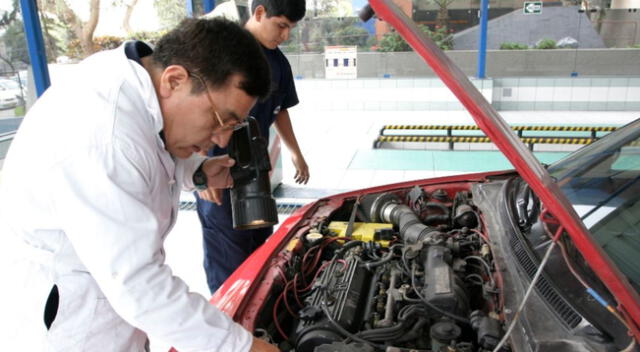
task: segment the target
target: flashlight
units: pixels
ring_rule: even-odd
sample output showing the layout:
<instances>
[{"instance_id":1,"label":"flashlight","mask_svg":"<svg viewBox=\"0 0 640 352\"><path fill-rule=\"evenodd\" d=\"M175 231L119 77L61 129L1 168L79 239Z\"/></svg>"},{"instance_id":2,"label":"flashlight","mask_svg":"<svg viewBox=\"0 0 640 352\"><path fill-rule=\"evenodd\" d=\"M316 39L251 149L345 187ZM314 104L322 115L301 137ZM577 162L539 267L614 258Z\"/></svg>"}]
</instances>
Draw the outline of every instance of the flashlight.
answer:
<instances>
[{"instance_id":1,"label":"flashlight","mask_svg":"<svg viewBox=\"0 0 640 352\"><path fill-rule=\"evenodd\" d=\"M233 132L228 148L229 154L236 162L230 170L234 185L230 192L232 213L233 227L238 230L254 229L271 226L278 223L276 203L272 196L269 175L271 167L268 151L268 143L260 133L257 120L253 117L247 117L247 125Z\"/></svg>"}]
</instances>

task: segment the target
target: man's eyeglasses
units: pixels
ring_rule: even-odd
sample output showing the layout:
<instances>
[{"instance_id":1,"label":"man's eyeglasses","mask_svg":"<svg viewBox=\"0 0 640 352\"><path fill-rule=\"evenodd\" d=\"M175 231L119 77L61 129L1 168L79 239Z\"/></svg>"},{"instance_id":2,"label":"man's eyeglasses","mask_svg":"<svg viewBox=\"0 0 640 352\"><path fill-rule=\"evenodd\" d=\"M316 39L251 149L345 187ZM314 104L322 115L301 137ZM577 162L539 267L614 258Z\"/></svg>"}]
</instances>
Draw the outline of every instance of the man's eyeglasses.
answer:
<instances>
[{"instance_id":1,"label":"man's eyeglasses","mask_svg":"<svg viewBox=\"0 0 640 352\"><path fill-rule=\"evenodd\" d=\"M199 75L189 72L189 76L194 77L199 80L205 90L205 94L211 105L212 106L213 114L218 122L221 130L226 131L230 130L235 131L241 129L249 124L245 121L240 121L236 118L231 116L225 123L218 112L213 101L210 96L207 86L204 80Z\"/></svg>"}]
</instances>

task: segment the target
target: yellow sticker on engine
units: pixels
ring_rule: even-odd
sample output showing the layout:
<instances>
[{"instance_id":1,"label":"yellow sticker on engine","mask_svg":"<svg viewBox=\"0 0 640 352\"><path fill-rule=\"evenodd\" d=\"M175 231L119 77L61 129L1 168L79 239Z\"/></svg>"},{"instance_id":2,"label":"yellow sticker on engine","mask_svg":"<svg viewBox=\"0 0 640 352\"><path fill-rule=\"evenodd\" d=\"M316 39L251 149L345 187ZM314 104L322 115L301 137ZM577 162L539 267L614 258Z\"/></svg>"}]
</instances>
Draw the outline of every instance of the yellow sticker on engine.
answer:
<instances>
[{"instance_id":1,"label":"yellow sticker on engine","mask_svg":"<svg viewBox=\"0 0 640 352\"><path fill-rule=\"evenodd\" d=\"M353 229L351 235L353 239L365 242L373 241L380 243L383 247L387 247L389 242L388 240L378 239L375 235L376 231L382 229L392 229L394 225L386 223L365 223L355 222L353 225ZM333 221L329 224L328 228L338 236L341 237L346 237L346 231L348 226L348 222Z\"/></svg>"},{"instance_id":2,"label":"yellow sticker on engine","mask_svg":"<svg viewBox=\"0 0 640 352\"><path fill-rule=\"evenodd\" d=\"M300 241L299 239L295 238L289 242L285 248L285 250L290 251L288 252L293 252L293 251L297 246Z\"/></svg>"}]
</instances>

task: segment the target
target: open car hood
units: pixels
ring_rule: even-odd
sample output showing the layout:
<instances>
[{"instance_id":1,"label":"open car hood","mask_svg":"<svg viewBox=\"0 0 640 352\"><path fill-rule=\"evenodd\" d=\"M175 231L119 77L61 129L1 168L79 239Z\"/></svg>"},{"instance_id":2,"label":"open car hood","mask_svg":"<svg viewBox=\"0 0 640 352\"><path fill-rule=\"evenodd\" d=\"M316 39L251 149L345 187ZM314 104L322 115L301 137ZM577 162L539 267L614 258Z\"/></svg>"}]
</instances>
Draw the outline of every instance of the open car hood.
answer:
<instances>
[{"instance_id":1,"label":"open car hood","mask_svg":"<svg viewBox=\"0 0 640 352\"><path fill-rule=\"evenodd\" d=\"M580 219L571 204L543 166L538 161L491 105L475 87L466 76L417 26L414 22L410 19L390 0L370 0L370 5L379 17L394 27L397 31L431 68L466 108L477 124L507 158L540 199L546 208L564 228L591 268L617 299L618 309L625 317L636 339L640 339L640 297L628 281L591 237L588 230Z\"/></svg>"}]
</instances>

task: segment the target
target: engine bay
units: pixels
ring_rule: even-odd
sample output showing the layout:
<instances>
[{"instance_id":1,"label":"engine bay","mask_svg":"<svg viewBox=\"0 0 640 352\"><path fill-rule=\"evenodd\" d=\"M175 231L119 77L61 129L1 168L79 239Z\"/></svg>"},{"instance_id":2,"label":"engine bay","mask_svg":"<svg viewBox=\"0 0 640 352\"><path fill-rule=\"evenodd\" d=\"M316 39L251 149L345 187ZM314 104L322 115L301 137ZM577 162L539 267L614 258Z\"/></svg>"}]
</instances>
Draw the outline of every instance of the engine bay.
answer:
<instances>
[{"instance_id":1,"label":"engine bay","mask_svg":"<svg viewBox=\"0 0 640 352\"><path fill-rule=\"evenodd\" d=\"M327 216L318 217L287 244L287 256L280 256L280 261L271 264L277 273L268 296L255 320L255 335L277 344L282 351L317 352L353 351L358 352L389 351L493 351L503 335L503 306L500 292L501 277L495 265L481 214L473 203L470 191L460 184L447 187L419 187L347 198Z\"/></svg>"}]
</instances>

